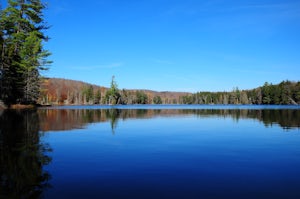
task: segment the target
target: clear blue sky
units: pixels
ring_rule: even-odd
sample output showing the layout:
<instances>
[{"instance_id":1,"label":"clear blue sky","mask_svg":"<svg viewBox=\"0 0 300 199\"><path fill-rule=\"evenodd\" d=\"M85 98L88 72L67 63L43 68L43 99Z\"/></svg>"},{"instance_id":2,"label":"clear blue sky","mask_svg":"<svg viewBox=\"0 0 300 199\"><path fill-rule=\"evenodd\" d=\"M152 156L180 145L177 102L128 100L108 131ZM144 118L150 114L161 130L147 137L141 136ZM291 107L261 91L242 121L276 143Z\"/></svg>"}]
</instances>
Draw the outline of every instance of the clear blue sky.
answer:
<instances>
[{"instance_id":1,"label":"clear blue sky","mask_svg":"<svg viewBox=\"0 0 300 199\"><path fill-rule=\"evenodd\" d=\"M43 74L49 77L57 77L84 81L103 86L110 86L111 76L115 75L119 88L137 89L149 89L161 91L228 91L237 86L241 89L250 89L261 85L267 81L275 84L287 79L296 81L300 80L300 0L294 0L160 0L88 0L84 1L64 0L47 0L48 8L45 15L45 19L52 27L46 33L52 38L45 47L53 53L50 59L54 61L49 70Z\"/></svg>"}]
</instances>

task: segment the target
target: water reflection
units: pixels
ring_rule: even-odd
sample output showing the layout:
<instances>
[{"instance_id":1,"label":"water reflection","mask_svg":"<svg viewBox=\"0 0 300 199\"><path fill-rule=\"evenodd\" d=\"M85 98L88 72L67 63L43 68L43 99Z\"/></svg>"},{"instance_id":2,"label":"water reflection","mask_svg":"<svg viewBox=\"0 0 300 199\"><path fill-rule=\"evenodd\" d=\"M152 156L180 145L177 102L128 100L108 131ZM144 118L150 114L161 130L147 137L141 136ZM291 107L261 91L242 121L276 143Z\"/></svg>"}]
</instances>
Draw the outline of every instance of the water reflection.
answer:
<instances>
[{"instance_id":1,"label":"water reflection","mask_svg":"<svg viewBox=\"0 0 300 199\"><path fill-rule=\"evenodd\" d=\"M52 159L45 154L51 149L45 143L41 143L39 128L39 117L36 111L30 111L3 111L0 115L0 174L1 178L0 185L0 198L40 198L44 189L49 186L48 179L49 181L50 176L47 172L43 170L43 166L49 164Z\"/></svg>"},{"instance_id":2,"label":"water reflection","mask_svg":"<svg viewBox=\"0 0 300 199\"><path fill-rule=\"evenodd\" d=\"M294 128L300 128L300 110L294 109L285 110L281 109L271 110L239 109L203 109L199 110L175 109L40 109L36 111L0 111L0 198L42 198L44 189L49 187L50 174L45 171L44 166L50 163L51 159L48 154L50 147L41 140L41 131L61 131L82 128L91 123L107 122L111 124L112 133L114 134L120 120L139 119L146 119L158 117L191 117L207 118L211 117L218 118L230 118L237 122L243 119L250 119L261 121L265 126L270 127L275 124L285 129ZM81 171L83 177L89 178L93 174L85 176L87 171L82 171L83 167L92 172L90 161L95 165L95 173L105 175L109 171L119 177L119 165L122 161L123 179L127 184L126 175L141 166L141 175L146 170L151 173L145 173L141 180L149 174L148 178L155 183L157 179L163 177L158 173L162 171L178 180L181 177L176 169L184 168L182 174L193 167L195 162L199 161L191 175L202 174L210 181L210 175L206 173L206 168L209 172L215 161L219 161L219 165L223 164L224 170L214 170L224 174L224 179L229 179L227 171L232 167L232 161L236 161L237 169L242 169L241 173L245 176L248 172L247 168L256 168L248 165L252 163L253 158L262 157L256 161L260 164L264 161L268 161L268 157L276 157L281 154L282 160L275 162L280 166L272 168L277 172L277 168L281 168L281 163L287 161L287 165L294 165L297 171L298 163L293 156L287 156L287 154L300 154L296 150L299 145L282 142L287 149L280 153L282 145L277 145L269 151L258 147L259 152L251 150L260 143L260 139L254 141L232 140L228 136L229 142L221 142L213 137L209 138L204 134L195 134L201 137L194 143L193 140L198 137L187 136L180 145L183 137L166 137L169 139L162 139L158 135L134 138L124 138L109 140L96 138L97 142L73 142L77 144L64 148L65 142L56 144L57 149L62 148L61 154L56 153L56 162L51 173L54 177L53 171L57 172L56 178L62 175L67 169L62 172L57 171L61 166L67 165L69 171ZM75 159L76 164L70 165L63 161L66 157ZM78 148L84 146L73 157L68 149ZM197 141L207 139L211 145ZM112 181L118 185L119 178L112 178ZM95 134L89 134L85 139L89 136L95 141ZM240 155L236 150L238 146L242 146ZM152 171L148 165L156 165ZM191 189L198 190L197 184ZM262 146L269 143L263 140ZM291 167L282 170L290 171ZM158 172L157 176L150 172ZM135 175L135 179L139 179L139 175ZM82 139L75 136L74 140ZM192 151L196 146L199 150ZM165 181L170 184L172 179ZM248 149L242 148L248 144ZM84 151L90 147L91 151ZM158 127L165 128L163 124ZM274 149L276 156L272 153ZM189 159L190 158L191 162L186 163ZM60 155L65 153L68 155Z\"/></svg>"},{"instance_id":3,"label":"water reflection","mask_svg":"<svg viewBox=\"0 0 300 199\"><path fill-rule=\"evenodd\" d=\"M110 120L112 132L112 134L115 134L115 130L117 126L118 119L120 116L121 110L117 109L108 109L110 110L106 110L106 118L109 118Z\"/></svg>"},{"instance_id":4,"label":"water reflection","mask_svg":"<svg viewBox=\"0 0 300 199\"><path fill-rule=\"evenodd\" d=\"M259 110L251 109L203 109L199 110L177 109L163 109L159 110L153 109L40 109L38 112L40 120L40 127L42 131L52 131L67 130L79 128L84 128L88 123L105 122L110 122L111 124L112 133L114 133L117 126L118 120L135 119L147 119L155 117L166 117L187 116L194 115L200 118L211 117L231 118L237 122L241 119L254 119L263 122L266 127L269 127L275 124L277 124L285 129L296 128L300 128L300 109L277 109L273 110L263 109Z\"/></svg>"}]
</instances>

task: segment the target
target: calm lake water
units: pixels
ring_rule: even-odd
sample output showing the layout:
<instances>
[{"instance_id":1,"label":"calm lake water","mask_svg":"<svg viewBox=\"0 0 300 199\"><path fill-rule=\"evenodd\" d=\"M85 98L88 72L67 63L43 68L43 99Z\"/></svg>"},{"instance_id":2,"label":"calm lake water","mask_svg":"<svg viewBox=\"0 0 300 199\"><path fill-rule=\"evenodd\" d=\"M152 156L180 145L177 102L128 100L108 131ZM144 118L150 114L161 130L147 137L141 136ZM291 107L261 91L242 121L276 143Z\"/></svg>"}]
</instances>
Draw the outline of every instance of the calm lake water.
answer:
<instances>
[{"instance_id":1,"label":"calm lake water","mask_svg":"<svg viewBox=\"0 0 300 199\"><path fill-rule=\"evenodd\" d=\"M128 198L132 199L155 198L244 198L300 199L300 106L215 106L84 106L56 107L27 111L0 111L0 173L1 177L0 198L105 198Z\"/></svg>"}]
</instances>

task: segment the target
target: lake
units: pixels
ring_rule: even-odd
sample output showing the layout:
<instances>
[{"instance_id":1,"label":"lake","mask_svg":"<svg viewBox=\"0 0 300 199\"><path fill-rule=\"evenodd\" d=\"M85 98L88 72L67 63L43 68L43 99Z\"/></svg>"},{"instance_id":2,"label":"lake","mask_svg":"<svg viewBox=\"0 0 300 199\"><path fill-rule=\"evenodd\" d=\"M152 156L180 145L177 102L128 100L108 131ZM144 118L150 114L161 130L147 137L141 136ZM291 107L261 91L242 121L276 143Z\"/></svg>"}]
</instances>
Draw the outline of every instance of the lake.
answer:
<instances>
[{"instance_id":1,"label":"lake","mask_svg":"<svg viewBox=\"0 0 300 199\"><path fill-rule=\"evenodd\" d=\"M134 106L67 106L43 108L36 110L22 110L18 111L6 110L0 112L0 171L1 177L0 198L106 198L128 198L132 199L155 198L226 198L261 199L269 198L300 199L300 106L263 106L189 105L136 105Z\"/></svg>"}]
</instances>

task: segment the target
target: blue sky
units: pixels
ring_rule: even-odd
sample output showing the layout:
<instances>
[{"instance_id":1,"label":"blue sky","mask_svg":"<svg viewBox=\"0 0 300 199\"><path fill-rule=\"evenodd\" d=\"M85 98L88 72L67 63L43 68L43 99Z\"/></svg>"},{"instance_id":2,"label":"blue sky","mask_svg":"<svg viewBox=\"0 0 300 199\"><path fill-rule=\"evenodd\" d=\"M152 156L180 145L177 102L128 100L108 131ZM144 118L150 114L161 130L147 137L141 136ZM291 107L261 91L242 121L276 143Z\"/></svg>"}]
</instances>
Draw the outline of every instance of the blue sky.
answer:
<instances>
[{"instance_id":1,"label":"blue sky","mask_svg":"<svg viewBox=\"0 0 300 199\"><path fill-rule=\"evenodd\" d=\"M250 89L261 85L267 81L275 84L287 79L296 81L300 80L300 0L255 0L249 1L241 0L96 0L76 1L72 0L47 0L48 7L45 14L45 19L51 27L47 32L51 39L45 47L53 53L50 59L54 61L47 72L42 73L46 76L79 80L103 86L109 86L113 74L120 88L137 89L150 89L160 91L229 91L237 86L241 89Z\"/></svg>"}]
</instances>

